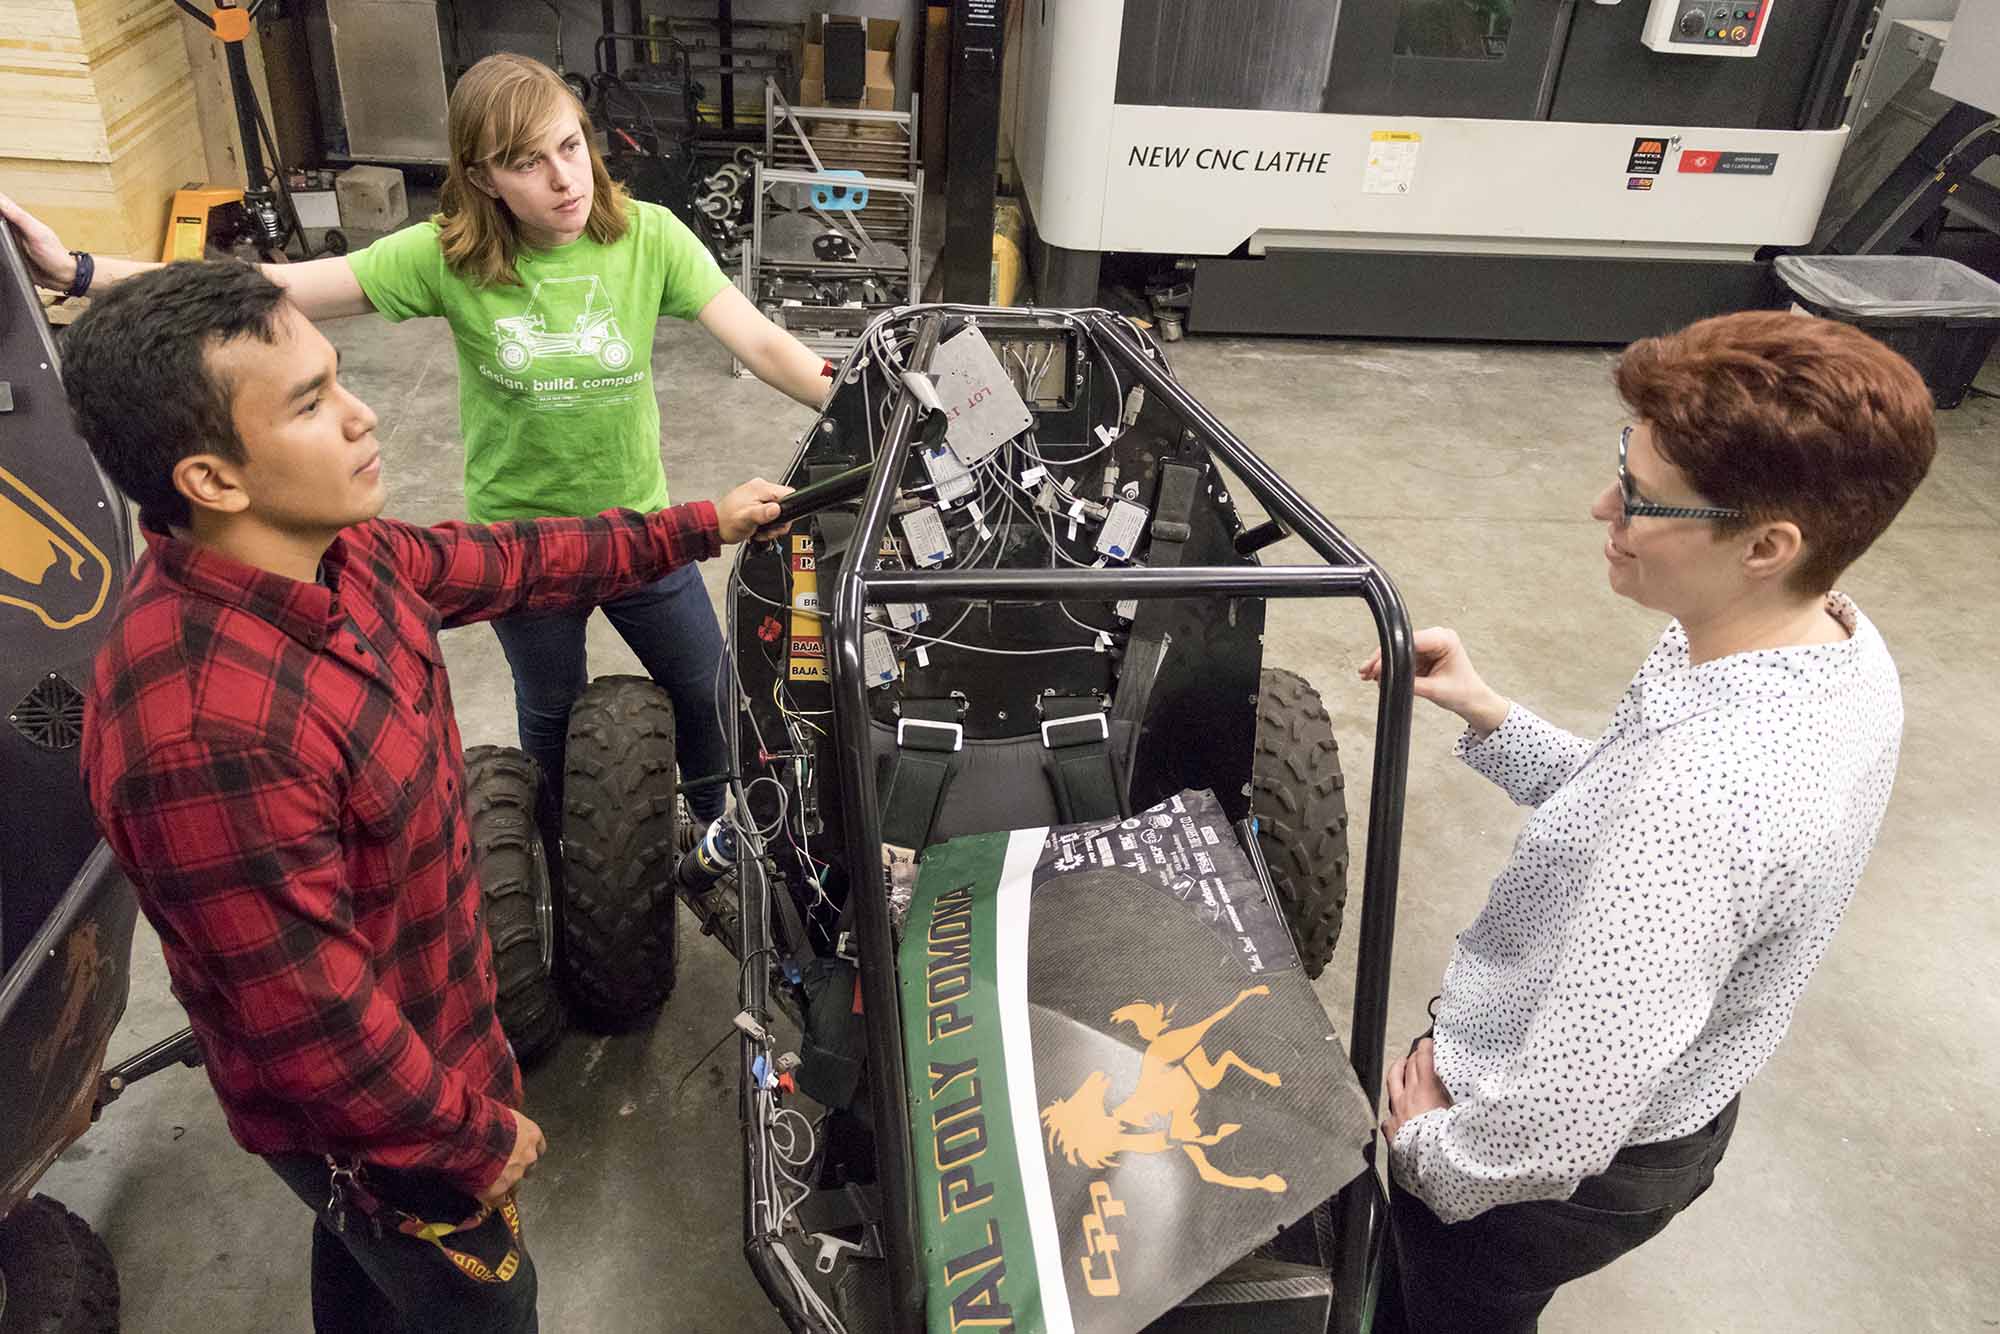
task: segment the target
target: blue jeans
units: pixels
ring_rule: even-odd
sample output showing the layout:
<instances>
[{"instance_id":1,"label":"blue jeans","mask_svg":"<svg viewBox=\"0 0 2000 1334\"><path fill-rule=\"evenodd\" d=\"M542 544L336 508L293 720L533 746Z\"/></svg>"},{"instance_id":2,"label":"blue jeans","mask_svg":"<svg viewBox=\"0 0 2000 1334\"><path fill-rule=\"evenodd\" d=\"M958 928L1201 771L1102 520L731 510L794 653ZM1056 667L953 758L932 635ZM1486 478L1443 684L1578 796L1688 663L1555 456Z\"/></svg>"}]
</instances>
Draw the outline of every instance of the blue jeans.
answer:
<instances>
[{"instance_id":1,"label":"blue jeans","mask_svg":"<svg viewBox=\"0 0 2000 1334\"><path fill-rule=\"evenodd\" d=\"M670 695L674 713L676 759L683 782L718 774L728 767L728 750L717 716L722 645L720 630L697 567L689 564L650 584L601 604L603 611L650 675ZM572 707L588 683L585 630L590 607L560 612L506 617L492 622L513 675L521 748L537 761L559 811L567 728ZM694 818L704 825L722 814L727 788L718 783L686 794Z\"/></svg>"}]
</instances>

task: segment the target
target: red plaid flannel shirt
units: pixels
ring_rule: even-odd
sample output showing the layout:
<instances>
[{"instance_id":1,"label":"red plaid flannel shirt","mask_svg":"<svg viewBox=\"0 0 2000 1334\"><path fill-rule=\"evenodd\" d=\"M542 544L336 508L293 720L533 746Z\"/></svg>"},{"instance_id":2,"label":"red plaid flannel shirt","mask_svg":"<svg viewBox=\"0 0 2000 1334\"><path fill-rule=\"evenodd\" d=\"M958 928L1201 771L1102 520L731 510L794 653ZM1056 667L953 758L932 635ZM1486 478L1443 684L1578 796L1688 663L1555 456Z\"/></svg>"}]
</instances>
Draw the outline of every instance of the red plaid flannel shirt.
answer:
<instances>
[{"instance_id":1,"label":"red plaid flannel shirt","mask_svg":"<svg viewBox=\"0 0 2000 1334\"><path fill-rule=\"evenodd\" d=\"M258 570L154 531L131 578L114 631L98 656L86 713L81 762L100 827L160 937L176 997L186 1007L234 1138L249 1151L354 1154L384 1166L437 1172L474 1195L496 1179L511 1151L519 1072L495 1016L495 989L464 805L462 748L436 635L439 627L605 600L720 549L715 509L705 501L653 513L423 528L381 519L346 530L324 555L322 584L306 584Z\"/></svg>"}]
</instances>

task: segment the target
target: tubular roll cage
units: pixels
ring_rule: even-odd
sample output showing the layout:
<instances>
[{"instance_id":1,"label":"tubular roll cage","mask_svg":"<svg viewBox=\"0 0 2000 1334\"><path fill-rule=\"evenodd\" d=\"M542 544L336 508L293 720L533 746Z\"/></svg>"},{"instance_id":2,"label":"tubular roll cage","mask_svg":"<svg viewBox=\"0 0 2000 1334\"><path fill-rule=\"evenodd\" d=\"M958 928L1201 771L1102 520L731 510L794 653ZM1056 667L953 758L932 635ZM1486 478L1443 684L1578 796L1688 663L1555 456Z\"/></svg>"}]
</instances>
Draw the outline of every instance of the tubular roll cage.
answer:
<instances>
[{"instance_id":1,"label":"tubular roll cage","mask_svg":"<svg viewBox=\"0 0 2000 1334\"><path fill-rule=\"evenodd\" d=\"M870 757L868 704L862 642L868 605L956 598L1143 599L1199 596L1362 599L1374 618L1382 656L1349 1057L1370 1109L1376 1111L1382 1076L1412 710L1413 634L1403 601L1388 574L1178 384L1167 369L1139 347L1128 322L1106 311L1076 314L1099 353L1116 357L1129 377L1171 408L1263 505L1268 515L1306 541L1325 566L1203 566L1157 569L882 570L878 553L903 468L875 467L834 593L827 636L842 810L847 812L845 849L858 951L887 1268L895 1334L922 1334L926 1289L917 1257L912 1155L892 929L886 907L876 775ZM1371 1240L1387 1220L1372 1141L1364 1152L1370 1166L1336 1196L1336 1330L1357 1332L1374 1256ZM765 1153L749 1040L741 1057L746 1160L746 1255L789 1329L807 1334L823 1327L787 1298L772 1236L757 1227ZM1018 320L1035 311L944 305L888 314L920 319L910 366L926 371L948 316ZM743 959L769 952L768 879L761 869L743 879ZM904 460L922 409L913 392L902 389L875 460ZM744 993L754 1012L767 1012L768 970L748 967Z\"/></svg>"}]
</instances>

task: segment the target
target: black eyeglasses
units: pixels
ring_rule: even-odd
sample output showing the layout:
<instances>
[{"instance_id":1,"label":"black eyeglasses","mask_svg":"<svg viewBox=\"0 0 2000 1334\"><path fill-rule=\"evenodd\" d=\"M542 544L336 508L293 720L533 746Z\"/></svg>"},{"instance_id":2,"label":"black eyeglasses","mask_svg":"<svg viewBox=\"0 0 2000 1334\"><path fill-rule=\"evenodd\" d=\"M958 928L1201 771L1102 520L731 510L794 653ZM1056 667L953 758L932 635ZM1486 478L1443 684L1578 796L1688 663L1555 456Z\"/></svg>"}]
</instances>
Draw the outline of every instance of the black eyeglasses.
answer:
<instances>
[{"instance_id":1,"label":"black eyeglasses","mask_svg":"<svg viewBox=\"0 0 2000 1334\"><path fill-rule=\"evenodd\" d=\"M1624 518L1628 521L1636 517L1647 517L1722 520L1741 518L1742 512L1732 508L1671 506L1655 504L1639 499L1627 468L1627 450L1633 427L1628 424L1620 433L1618 458L1618 478Z\"/></svg>"}]
</instances>

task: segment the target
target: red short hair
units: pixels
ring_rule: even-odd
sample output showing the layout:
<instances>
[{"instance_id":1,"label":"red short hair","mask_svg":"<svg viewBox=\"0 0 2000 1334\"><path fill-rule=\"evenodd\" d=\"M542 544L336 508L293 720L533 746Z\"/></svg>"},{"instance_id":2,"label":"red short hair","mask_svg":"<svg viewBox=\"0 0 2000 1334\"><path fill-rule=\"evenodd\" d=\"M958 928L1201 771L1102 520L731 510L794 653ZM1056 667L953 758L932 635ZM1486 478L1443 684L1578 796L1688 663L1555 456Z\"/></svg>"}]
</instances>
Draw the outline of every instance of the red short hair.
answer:
<instances>
[{"instance_id":1,"label":"red short hair","mask_svg":"<svg viewBox=\"0 0 2000 1334\"><path fill-rule=\"evenodd\" d=\"M1823 594L1890 524L1925 475L1936 450L1932 396L1914 367L1882 343L1850 325L1800 315L1757 310L1707 319L1671 334L1636 342L1626 349L1613 374L1617 389L1636 416L1651 425L1656 446L1710 504L1741 510L1747 518L1723 530L1782 519L1796 523L1804 537L1804 556L1787 581L1800 594Z\"/></svg>"}]
</instances>

